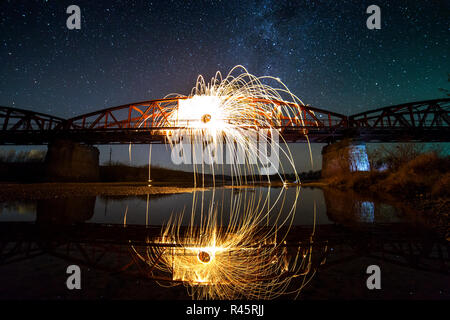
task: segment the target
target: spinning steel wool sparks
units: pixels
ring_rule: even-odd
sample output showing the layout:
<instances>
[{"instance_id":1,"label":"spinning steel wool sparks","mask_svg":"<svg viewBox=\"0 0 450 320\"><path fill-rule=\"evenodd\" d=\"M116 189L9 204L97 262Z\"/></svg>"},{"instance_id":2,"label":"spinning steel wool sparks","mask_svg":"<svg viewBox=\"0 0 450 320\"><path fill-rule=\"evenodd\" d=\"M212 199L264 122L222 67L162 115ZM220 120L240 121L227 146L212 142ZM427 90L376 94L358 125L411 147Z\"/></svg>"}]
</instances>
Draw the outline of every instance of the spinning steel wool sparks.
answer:
<instances>
[{"instance_id":1,"label":"spinning steel wool sparks","mask_svg":"<svg viewBox=\"0 0 450 320\"><path fill-rule=\"evenodd\" d=\"M208 84L200 75L190 95L179 101L178 106L169 112L165 124L169 127L185 128L181 130L167 130L167 135L171 143L177 143L183 137L189 137L191 142L203 144L212 154L224 145L227 153L235 154L240 151L239 147L245 146L245 155L244 166L233 168L239 177L258 174L252 165L259 163L268 164L281 163L279 154L275 159L268 157L266 153L258 149L256 143L259 142L265 145L276 144L276 149L281 151L281 157L286 159L298 179L290 151L286 144L282 143L285 148L281 148L277 141L273 141L272 133L283 125L289 125L304 124L303 115L290 104L303 105L300 99L293 95L278 78L270 77L257 77L249 74L243 66L235 66L224 79L219 71ZM215 161L216 154L210 157L209 162L212 168ZM274 82L278 87L270 86L264 82ZM276 172L282 179L282 169ZM259 174L263 173L260 169Z\"/></svg>"},{"instance_id":2,"label":"spinning steel wool sparks","mask_svg":"<svg viewBox=\"0 0 450 320\"><path fill-rule=\"evenodd\" d=\"M304 106L301 100L289 91L279 78L267 76L257 77L249 74L243 66L235 66L224 79L219 71L208 84L200 75L189 96L171 94L165 97L167 104L141 119L140 126L145 126L150 120L153 127L161 128L160 133L165 134L170 144L176 149L180 143L200 145L202 150L194 152L194 157L203 158L200 162L208 164L214 174L214 165L223 164L216 158L220 155L218 150L225 149L226 153L234 157L238 154L243 154L242 166L231 166L232 173L239 179L248 175L267 175L278 174L281 180L285 179L283 173L288 170L294 172L297 183L298 179L291 153L284 140L280 142L273 138L275 134L278 140L280 128L313 126L319 123L304 118L306 114L300 106ZM258 145L273 145L278 154L269 156L264 148L258 149ZM273 166L275 170L262 170L254 165L259 163L265 166ZM194 166L194 171L204 173L204 170ZM277 168L284 163L288 168ZM307 132L303 129L303 133L307 138ZM314 110L309 112L314 116ZM274 86L268 84L273 82Z\"/></svg>"},{"instance_id":3,"label":"spinning steel wool sparks","mask_svg":"<svg viewBox=\"0 0 450 320\"><path fill-rule=\"evenodd\" d=\"M240 156L244 161L231 163L232 185L244 187L244 191L234 194L226 211L220 201L215 200L215 182L213 181L212 198L209 203L205 200L203 190L199 198L194 191L192 208L187 225L183 225L184 213L174 214L163 228L158 247L149 247L146 252L139 252L133 247L134 254L150 268L152 276L156 272L162 272L172 284L185 283L192 298L215 299L270 299L285 293L292 279L301 276L305 282L311 268L311 248L299 246L297 252L289 252L283 244L293 219L300 189L297 187L294 200L285 208L286 189L280 188L273 201L270 190L255 193L247 192L244 185L257 181L264 171L257 167L258 163L276 165L276 172L285 187L284 170L281 160L282 156L299 182L293 159L286 142L275 140L280 126L304 124L302 114L290 106L303 103L287 89L279 79L272 77L256 77L248 73L244 67L236 65L224 79L218 71L210 83L206 83L202 76L198 77L196 85L189 96L178 100L177 105L164 115L158 125L166 135L173 149L185 156L186 149L177 150L180 143L197 144L200 148L193 148L194 157L208 160L200 166L195 161L193 165L194 172L205 174L205 163L215 174L215 168L222 163L216 161L219 151L223 146L228 156ZM259 143L272 146L270 157L259 148ZM274 88L262 82L273 81L282 88ZM298 293L303 286L293 291ZM267 179L272 174L266 173ZM238 155L240 149L244 154Z\"/></svg>"}]
</instances>

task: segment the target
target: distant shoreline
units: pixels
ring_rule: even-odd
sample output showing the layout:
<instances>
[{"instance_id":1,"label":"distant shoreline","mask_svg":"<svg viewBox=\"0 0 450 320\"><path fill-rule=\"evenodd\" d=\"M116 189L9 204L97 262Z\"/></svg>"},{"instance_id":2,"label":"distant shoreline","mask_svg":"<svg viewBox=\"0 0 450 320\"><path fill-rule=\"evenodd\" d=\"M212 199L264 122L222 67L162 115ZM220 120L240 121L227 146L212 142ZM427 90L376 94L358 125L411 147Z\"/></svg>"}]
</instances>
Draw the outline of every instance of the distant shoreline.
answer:
<instances>
[{"instance_id":1,"label":"distant shoreline","mask_svg":"<svg viewBox=\"0 0 450 320\"><path fill-rule=\"evenodd\" d=\"M31 183L0 183L0 202L10 201L31 200L93 196L103 195L104 196L127 196L152 195L165 195L183 193L191 193L195 191L203 191L212 189L213 187L220 188L247 188L264 187L268 186L276 188L283 187L282 183L277 181L270 183L264 182L260 183L237 185L220 182L215 185L206 182L204 186L198 186L194 187L193 183L179 182L181 183L169 182L79 182L53 182ZM307 182L300 184L287 184L288 189L296 186L303 187L322 187L327 185L322 182Z\"/></svg>"}]
</instances>

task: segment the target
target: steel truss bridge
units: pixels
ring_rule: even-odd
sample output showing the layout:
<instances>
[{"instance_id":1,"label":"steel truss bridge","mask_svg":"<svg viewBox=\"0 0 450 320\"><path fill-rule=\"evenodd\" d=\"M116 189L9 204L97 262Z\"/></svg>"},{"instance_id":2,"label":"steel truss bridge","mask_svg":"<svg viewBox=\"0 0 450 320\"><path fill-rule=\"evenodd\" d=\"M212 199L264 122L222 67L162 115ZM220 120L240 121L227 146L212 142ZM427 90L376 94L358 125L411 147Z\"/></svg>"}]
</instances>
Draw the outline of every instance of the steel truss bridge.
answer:
<instances>
[{"instance_id":1,"label":"steel truss bridge","mask_svg":"<svg viewBox=\"0 0 450 320\"><path fill-rule=\"evenodd\" d=\"M444 142L450 141L450 98L439 99L408 103L376 109L348 116L318 108L280 101L248 98L248 103L255 105L255 115L273 123L287 142L312 142L327 143L347 138L367 142L399 142L403 141ZM87 144L116 144L133 143L137 144L160 143L167 143L167 132L186 128L181 126L174 126L168 115L177 110L180 101L187 97L179 97L133 103L101 110L67 119L27 110L0 106L0 145L10 144L15 145L34 145L47 144L57 139L64 139ZM274 110L269 114L263 112L262 104L270 104ZM276 113L276 106L282 106L285 111Z\"/></svg>"}]
</instances>

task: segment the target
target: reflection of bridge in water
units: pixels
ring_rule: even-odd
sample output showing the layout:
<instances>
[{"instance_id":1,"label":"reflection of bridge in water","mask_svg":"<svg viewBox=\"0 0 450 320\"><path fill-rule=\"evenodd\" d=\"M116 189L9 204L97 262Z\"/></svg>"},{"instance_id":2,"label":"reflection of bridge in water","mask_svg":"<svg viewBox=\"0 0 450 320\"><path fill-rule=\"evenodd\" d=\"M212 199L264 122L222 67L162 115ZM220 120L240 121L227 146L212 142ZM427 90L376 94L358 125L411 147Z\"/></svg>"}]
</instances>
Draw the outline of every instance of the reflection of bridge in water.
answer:
<instances>
[{"instance_id":1,"label":"reflection of bridge in water","mask_svg":"<svg viewBox=\"0 0 450 320\"><path fill-rule=\"evenodd\" d=\"M450 99L446 98L405 104L380 108L349 116L309 106L304 106L285 102L260 99L250 99L249 103L254 104L257 110L259 104L284 105L289 110L289 114L276 114L276 107L271 114L258 115L265 117L270 121L276 120L275 128L279 129L284 139L289 142L306 142L305 132L311 142L329 142L349 138L365 142L432 141L450 141ZM168 118L170 112L177 109L179 101L186 98L170 98L135 103L109 108L68 119L61 118L32 111L6 107L0 107L0 144L32 145L47 144L57 139L63 139L89 144L138 143L167 143L166 133L160 130L178 130L182 127L174 127Z\"/></svg>"},{"instance_id":2,"label":"reflection of bridge in water","mask_svg":"<svg viewBox=\"0 0 450 320\"><path fill-rule=\"evenodd\" d=\"M23 222L1 222L0 227L0 266L16 263L44 255L48 255L63 259L68 262L108 272L124 272L131 275L149 277L148 272L143 274L137 259L130 253L131 244L136 248L161 247L171 248L176 244L162 244L155 240L160 236L161 228L157 227L86 224L57 226L53 225ZM432 233L403 224L359 225L355 227L346 227L334 225L319 225L311 239L312 227L296 226L291 229L286 242L279 247L294 248L313 245L312 255L317 254L315 268L324 269L364 257L374 258L381 262L385 262L417 270L445 274L449 274L450 258L450 250L448 242L439 239Z\"/></svg>"}]
</instances>

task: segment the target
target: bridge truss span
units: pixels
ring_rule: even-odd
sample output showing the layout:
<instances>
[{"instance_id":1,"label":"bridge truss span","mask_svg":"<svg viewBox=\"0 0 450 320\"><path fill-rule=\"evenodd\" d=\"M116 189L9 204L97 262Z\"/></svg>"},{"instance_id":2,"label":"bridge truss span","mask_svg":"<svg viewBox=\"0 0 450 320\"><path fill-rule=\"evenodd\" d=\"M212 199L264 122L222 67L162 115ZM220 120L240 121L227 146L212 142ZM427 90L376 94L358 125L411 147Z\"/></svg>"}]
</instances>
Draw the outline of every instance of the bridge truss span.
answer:
<instances>
[{"instance_id":1,"label":"bridge truss span","mask_svg":"<svg viewBox=\"0 0 450 320\"><path fill-rule=\"evenodd\" d=\"M180 102L188 97L176 97L157 100L139 102L101 110L69 119L65 122L65 129L74 133L82 134L87 140L97 143L167 143L166 136L168 131L184 129L189 120L174 117L179 107ZM262 119L273 128L278 129L288 142L306 141L305 134L312 132L311 139L315 141L320 139L324 139L335 131L347 127L347 116L333 112L305 105L291 103L283 101L251 98L242 98L242 100L255 108L255 119L246 119L246 125L257 125L262 129L266 128L260 126L257 118ZM274 106L271 113L264 112L268 108L261 108L262 104ZM221 119L229 123L229 119ZM284 108L277 109L278 105ZM97 138L91 138L94 134Z\"/></svg>"},{"instance_id":2,"label":"bridge truss span","mask_svg":"<svg viewBox=\"0 0 450 320\"><path fill-rule=\"evenodd\" d=\"M368 142L428 141L445 142L450 141L450 98L439 99L409 103L376 109L349 116L310 106L283 101L241 97L242 101L255 108L254 118L243 117L242 123L263 129L262 123L270 124L270 127L278 129L286 142L316 142L327 143L347 138ZM191 98L185 97L174 97L164 99L144 101L113 107L66 119L27 110L5 107L0 107L0 144L31 145L47 144L57 139L65 139L88 144L167 143L167 131L185 129L185 124L191 120L183 121L176 116L182 101Z\"/></svg>"},{"instance_id":3,"label":"bridge truss span","mask_svg":"<svg viewBox=\"0 0 450 320\"><path fill-rule=\"evenodd\" d=\"M450 98L408 103L376 109L350 116L348 121L349 129L356 131L361 140L368 141L372 141L375 139L381 141L411 141L446 142L450 141Z\"/></svg>"},{"instance_id":4,"label":"bridge truss span","mask_svg":"<svg viewBox=\"0 0 450 320\"><path fill-rule=\"evenodd\" d=\"M351 127L364 128L394 128L398 127L403 128L419 128L446 127L450 126L450 99L438 99L436 100L431 100L404 104L386 107L365 112L353 115L349 117L349 124Z\"/></svg>"},{"instance_id":5,"label":"bridge truss span","mask_svg":"<svg viewBox=\"0 0 450 320\"><path fill-rule=\"evenodd\" d=\"M61 127L65 120L65 119L33 111L15 108L0 106L0 129L2 133L6 131L12 131L35 130L39 131L52 130L56 129Z\"/></svg>"}]
</instances>

